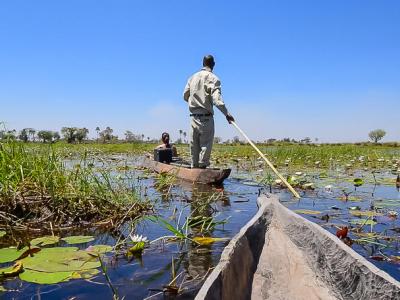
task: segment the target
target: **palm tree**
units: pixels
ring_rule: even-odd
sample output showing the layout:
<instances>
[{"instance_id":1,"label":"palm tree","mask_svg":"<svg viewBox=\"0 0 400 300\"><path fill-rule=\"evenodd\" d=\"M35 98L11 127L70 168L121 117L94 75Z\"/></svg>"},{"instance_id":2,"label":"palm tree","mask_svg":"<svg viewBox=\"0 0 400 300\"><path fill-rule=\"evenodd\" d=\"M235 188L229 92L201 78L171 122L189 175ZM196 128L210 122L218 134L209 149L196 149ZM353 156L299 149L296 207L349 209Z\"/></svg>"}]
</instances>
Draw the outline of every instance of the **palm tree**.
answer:
<instances>
[{"instance_id":1,"label":"palm tree","mask_svg":"<svg viewBox=\"0 0 400 300\"><path fill-rule=\"evenodd\" d=\"M182 136L183 130L180 129L179 131L180 137L180 143L182 143Z\"/></svg>"},{"instance_id":2,"label":"palm tree","mask_svg":"<svg viewBox=\"0 0 400 300\"><path fill-rule=\"evenodd\" d=\"M95 130L96 130L97 134L97 140L99 140L99 136L100 128L97 126Z\"/></svg>"},{"instance_id":3,"label":"palm tree","mask_svg":"<svg viewBox=\"0 0 400 300\"><path fill-rule=\"evenodd\" d=\"M186 144L187 142L186 138L187 134L186 132L183 132L184 140Z\"/></svg>"},{"instance_id":4,"label":"palm tree","mask_svg":"<svg viewBox=\"0 0 400 300\"><path fill-rule=\"evenodd\" d=\"M31 140L34 141L35 141L35 136L36 130L32 128L28 128L27 130L29 135L31 136Z\"/></svg>"}]
</instances>

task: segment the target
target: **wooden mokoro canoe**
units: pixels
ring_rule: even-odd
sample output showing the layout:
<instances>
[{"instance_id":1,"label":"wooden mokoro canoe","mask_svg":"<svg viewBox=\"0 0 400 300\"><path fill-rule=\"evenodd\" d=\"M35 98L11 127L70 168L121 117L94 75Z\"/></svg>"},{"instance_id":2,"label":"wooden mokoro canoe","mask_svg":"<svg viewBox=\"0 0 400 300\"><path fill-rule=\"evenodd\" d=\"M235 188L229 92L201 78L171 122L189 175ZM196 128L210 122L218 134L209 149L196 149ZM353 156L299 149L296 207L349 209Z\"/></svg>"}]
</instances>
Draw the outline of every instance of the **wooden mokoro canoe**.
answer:
<instances>
[{"instance_id":1,"label":"wooden mokoro canoe","mask_svg":"<svg viewBox=\"0 0 400 300\"><path fill-rule=\"evenodd\" d=\"M207 279L200 290L195 299L308 299L400 299L400 283L358 254L339 239L318 225L307 220L286 208L281 204L276 196L266 195L258 197L259 211L240 231L230 242L223 252L219 263Z\"/></svg>"},{"instance_id":2,"label":"wooden mokoro canoe","mask_svg":"<svg viewBox=\"0 0 400 300\"><path fill-rule=\"evenodd\" d=\"M167 173L174 174L178 178L182 179L186 181L199 183L206 184L220 184L231 174L231 169L219 169L211 168L201 169L195 168L193 169L189 166L183 163L178 162L174 162L170 164L161 163L153 160L148 157L144 158L143 166L154 171L158 173Z\"/></svg>"}]
</instances>

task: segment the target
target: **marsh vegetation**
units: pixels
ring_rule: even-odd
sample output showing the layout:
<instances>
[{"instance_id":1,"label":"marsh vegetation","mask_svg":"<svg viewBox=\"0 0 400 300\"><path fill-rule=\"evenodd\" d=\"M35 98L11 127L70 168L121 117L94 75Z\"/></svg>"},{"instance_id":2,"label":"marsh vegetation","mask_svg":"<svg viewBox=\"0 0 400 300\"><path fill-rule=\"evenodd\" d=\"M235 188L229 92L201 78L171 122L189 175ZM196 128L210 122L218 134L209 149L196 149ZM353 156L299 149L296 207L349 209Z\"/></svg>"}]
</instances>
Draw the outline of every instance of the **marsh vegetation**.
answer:
<instances>
[{"instance_id":1,"label":"marsh vegetation","mask_svg":"<svg viewBox=\"0 0 400 300\"><path fill-rule=\"evenodd\" d=\"M400 200L396 182L400 164L400 147L385 145L336 145L260 144L260 148L303 196L300 200L293 199L265 166L248 145L214 145L213 165L231 167L234 171L223 187L197 186L178 181L174 176L151 174L140 166L141 155L153 148L155 144L145 143L104 144L95 143L71 144L60 142L49 145L8 141L0 144L1 213L0 230L1 285L6 289L5 298L21 297L30 294L44 294L59 298L77 295L76 289L83 290L78 296L88 299L100 294L110 298L132 297L153 299L184 294L193 296L201 283L219 260L220 254L228 241L255 214L258 189L263 188L281 195L281 199L287 206L335 234L347 227L346 241L357 251L398 279L398 241ZM178 153L188 157L187 145L178 145ZM51 255L50 264L43 264L41 258Z\"/></svg>"}]
</instances>

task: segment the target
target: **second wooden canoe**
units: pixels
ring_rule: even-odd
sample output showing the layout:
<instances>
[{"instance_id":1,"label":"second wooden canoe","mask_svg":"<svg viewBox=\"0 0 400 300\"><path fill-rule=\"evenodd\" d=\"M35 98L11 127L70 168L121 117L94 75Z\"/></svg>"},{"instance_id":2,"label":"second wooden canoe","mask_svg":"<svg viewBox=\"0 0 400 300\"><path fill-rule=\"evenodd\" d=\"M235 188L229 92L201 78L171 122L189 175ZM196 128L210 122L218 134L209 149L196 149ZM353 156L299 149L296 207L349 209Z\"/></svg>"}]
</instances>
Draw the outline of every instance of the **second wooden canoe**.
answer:
<instances>
[{"instance_id":1,"label":"second wooden canoe","mask_svg":"<svg viewBox=\"0 0 400 300\"><path fill-rule=\"evenodd\" d=\"M291 211L281 204L277 196L269 195L258 197L259 211L240 231L225 248L218 264L207 279L194 300L255 299L295 299L299 300L334 299L362 299L379 300L400 299L400 283L388 274L375 266L345 244L341 240L318 225L311 222Z\"/></svg>"},{"instance_id":2,"label":"second wooden canoe","mask_svg":"<svg viewBox=\"0 0 400 300\"><path fill-rule=\"evenodd\" d=\"M232 169L222 169L208 168L204 169L194 168L193 169L186 165L182 163L176 162L169 164L162 163L155 161L148 157L144 157L143 166L156 172L157 173L168 173L173 174L179 178L189 182L207 184L222 184L225 179L230 175Z\"/></svg>"}]
</instances>

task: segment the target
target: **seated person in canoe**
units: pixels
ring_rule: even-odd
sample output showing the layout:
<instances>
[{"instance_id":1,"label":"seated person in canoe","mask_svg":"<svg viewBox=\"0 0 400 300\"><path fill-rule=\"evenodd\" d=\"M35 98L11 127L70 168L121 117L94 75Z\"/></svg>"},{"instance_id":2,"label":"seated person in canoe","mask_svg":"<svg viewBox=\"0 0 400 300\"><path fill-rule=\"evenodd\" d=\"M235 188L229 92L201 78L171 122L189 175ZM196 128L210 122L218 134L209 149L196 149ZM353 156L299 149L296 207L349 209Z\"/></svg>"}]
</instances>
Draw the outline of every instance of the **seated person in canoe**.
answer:
<instances>
[{"instance_id":1,"label":"seated person in canoe","mask_svg":"<svg viewBox=\"0 0 400 300\"><path fill-rule=\"evenodd\" d=\"M172 151L172 155L173 157L177 157L178 156L176 147L172 144L170 142L170 138L169 133L165 132L162 134L161 141L162 139L162 144L161 144L155 148L158 149L171 149Z\"/></svg>"}]
</instances>

